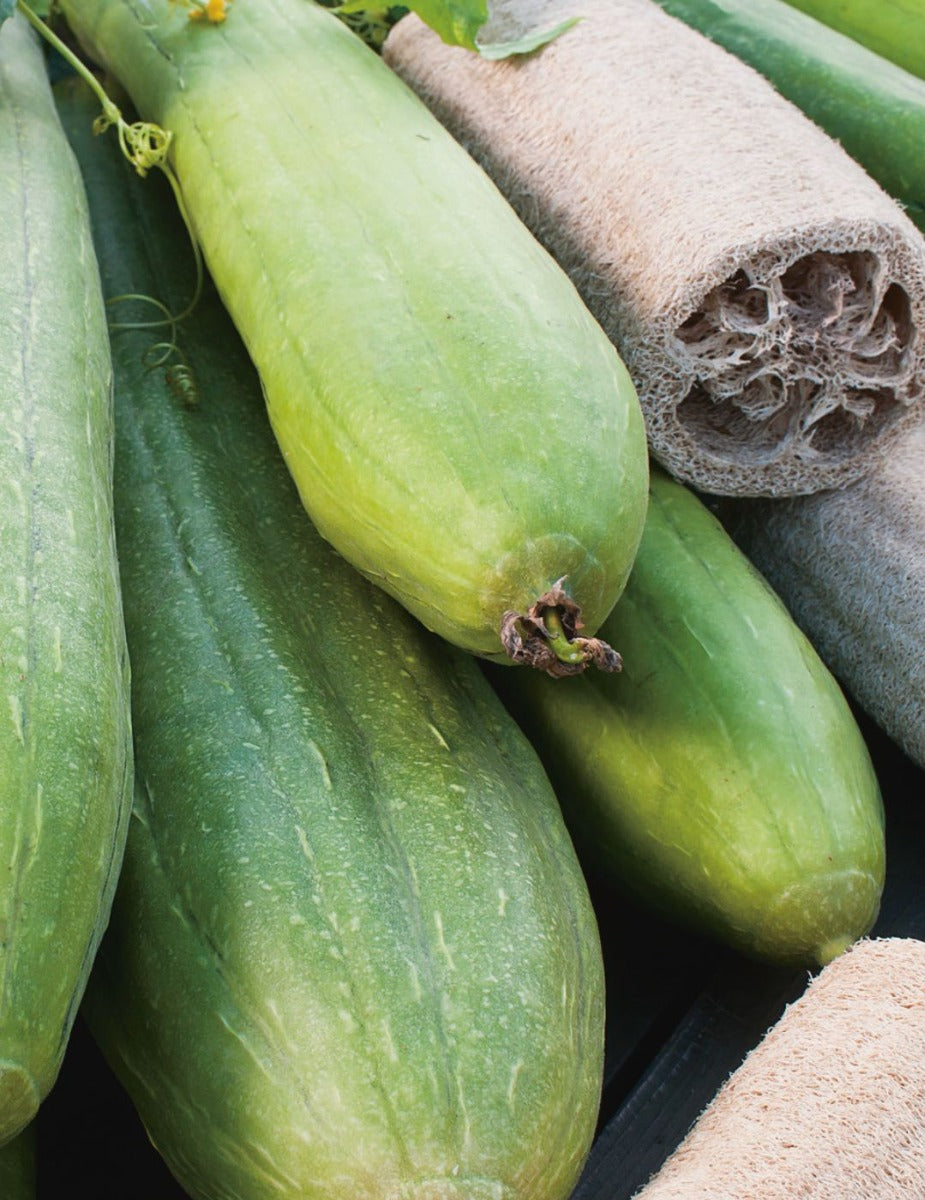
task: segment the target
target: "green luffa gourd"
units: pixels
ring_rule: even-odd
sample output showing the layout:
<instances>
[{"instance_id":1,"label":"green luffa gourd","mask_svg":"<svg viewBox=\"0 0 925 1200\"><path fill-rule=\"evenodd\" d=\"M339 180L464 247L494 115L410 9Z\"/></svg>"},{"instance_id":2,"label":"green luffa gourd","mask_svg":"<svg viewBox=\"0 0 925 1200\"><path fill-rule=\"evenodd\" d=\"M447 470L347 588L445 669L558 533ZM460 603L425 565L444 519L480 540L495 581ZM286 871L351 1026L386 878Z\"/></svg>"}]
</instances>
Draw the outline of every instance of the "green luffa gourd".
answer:
<instances>
[{"instance_id":1,"label":"green luffa gourd","mask_svg":"<svg viewBox=\"0 0 925 1200\"><path fill-rule=\"evenodd\" d=\"M108 914L125 840L132 789L128 669L113 529L111 365L103 302L80 175L57 118L39 41L19 14L0 25L0 474L3 490L0 530L0 678L3 718L0 722L0 1144L14 1137L33 1117L57 1076L91 963Z\"/></svg>"},{"instance_id":2,"label":"green luffa gourd","mask_svg":"<svg viewBox=\"0 0 925 1200\"><path fill-rule=\"evenodd\" d=\"M869 930L877 916L885 875L884 818L878 783L862 733L838 685L780 601L699 498L663 472L653 469L647 525L627 589L605 625L605 636L621 638L627 647L623 674L572 679L564 689L539 675L495 670L492 677L542 755L583 860L667 915L759 958L784 964L823 964Z\"/></svg>"},{"instance_id":3,"label":"green luffa gourd","mask_svg":"<svg viewBox=\"0 0 925 1200\"><path fill-rule=\"evenodd\" d=\"M621 593L641 534L646 502L646 443L641 411L626 367L558 264L542 249L479 167L380 58L330 12L304 0L245 0L232 5L222 25L193 22L170 0L66 0L62 7L81 42L124 85L140 113L172 132L171 158L197 238L217 286L261 376L271 422L306 509L320 532L356 567L447 640L481 655L569 673L615 660L589 639ZM534 618L545 609L558 610L564 633L549 641Z\"/></svg>"},{"instance_id":4,"label":"green luffa gourd","mask_svg":"<svg viewBox=\"0 0 925 1200\"><path fill-rule=\"evenodd\" d=\"M172 1171L193 1198L265 1198L475 1197L490 1200L568 1197L593 1136L602 1073L602 963L594 913L553 793L535 755L492 693L473 658L434 636L330 549L307 520L270 430L256 377L215 294L206 292L164 364L149 370L156 331L115 331L117 531L131 656L137 775L134 815L113 915L83 1008L89 1024ZM69 88L58 98L85 173L106 294L144 293L177 310L188 294L184 237L161 179L137 181L119 161L114 143L92 138L88 105Z\"/></svg>"}]
</instances>

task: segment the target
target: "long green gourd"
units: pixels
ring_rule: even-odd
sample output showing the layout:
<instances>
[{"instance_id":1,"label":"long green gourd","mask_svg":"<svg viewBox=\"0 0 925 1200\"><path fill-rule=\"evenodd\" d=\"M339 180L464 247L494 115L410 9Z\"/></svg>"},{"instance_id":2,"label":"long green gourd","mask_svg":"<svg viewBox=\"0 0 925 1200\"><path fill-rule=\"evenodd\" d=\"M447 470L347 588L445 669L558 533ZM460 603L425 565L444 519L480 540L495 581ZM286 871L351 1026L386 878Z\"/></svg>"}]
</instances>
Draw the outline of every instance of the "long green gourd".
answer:
<instances>
[{"instance_id":1,"label":"long green gourd","mask_svg":"<svg viewBox=\"0 0 925 1200\"><path fill-rule=\"evenodd\" d=\"M131 764L127 663L113 532L111 366L103 302L79 172L58 121L39 43L18 14L0 25L0 478L3 494L0 512L0 1011L0 1145L28 1124L55 1080L112 896L128 823Z\"/></svg>"},{"instance_id":2,"label":"long green gourd","mask_svg":"<svg viewBox=\"0 0 925 1200\"><path fill-rule=\"evenodd\" d=\"M835 29L920 77L925 78L925 10L920 0L787 0L791 5Z\"/></svg>"},{"instance_id":3,"label":"long green gourd","mask_svg":"<svg viewBox=\"0 0 925 1200\"><path fill-rule=\"evenodd\" d=\"M474 659L431 634L331 550L308 522L271 433L256 376L216 296L206 293L171 358L153 370L155 331L115 332L117 526L134 689L137 793L120 887L83 1010L98 1042L130 1093L155 1143L190 1196L206 1198L552 1200L569 1195L593 1135L601 1085L603 1032L602 961L594 913L554 795L534 753L492 692ZM86 101L63 89L58 100L84 170L106 294L144 293L176 310L189 291L180 225L162 179L135 180L110 139L92 139ZM115 311L121 323L135 319L128 306Z\"/></svg>"},{"instance_id":4,"label":"long green gourd","mask_svg":"<svg viewBox=\"0 0 925 1200\"><path fill-rule=\"evenodd\" d=\"M591 635L609 611L624 585L644 522L647 463L641 411L625 367L561 269L540 247L479 168L381 59L329 11L304 0L237 0L222 25L193 22L170 0L69 0L61 7L84 46L122 82L142 116L172 131L171 159L209 269L260 374L273 428L316 528L350 561L440 635L472 652L573 673L593 659L606 668L615 663L605 648L585 644L574 619Z\"/></svg>"},{"instance_id":5,"label":"long green gourd","mask_svg":"<svg viewBox=\"0 0 925 1200\"><path fill-rule=\"evenodd\" d=\"M661 7L716 42L760 72L785 96L844 146L845 150L907 210L909 217L925 230L925 80L912 74L782 0L657 0Z\"/></svg>"},{"instance_id":6,"label":"long green gourd","mask_svg":"<svg viewBox=\"0 0 925 1200\"><path fill-rule=\"evenodd\" d=\"M662 912L755 957L783 964L824 964L871 928L878 911L885 873L883 812L877 780L860 730L837 684L773 592L697 497L657 469L651 477L648 520L630 582L603 630L633 647L620 676L572 679L566 689L531 673L495 671L492 677L543 757L582 858Z\"/></svg>"}]
</instances>

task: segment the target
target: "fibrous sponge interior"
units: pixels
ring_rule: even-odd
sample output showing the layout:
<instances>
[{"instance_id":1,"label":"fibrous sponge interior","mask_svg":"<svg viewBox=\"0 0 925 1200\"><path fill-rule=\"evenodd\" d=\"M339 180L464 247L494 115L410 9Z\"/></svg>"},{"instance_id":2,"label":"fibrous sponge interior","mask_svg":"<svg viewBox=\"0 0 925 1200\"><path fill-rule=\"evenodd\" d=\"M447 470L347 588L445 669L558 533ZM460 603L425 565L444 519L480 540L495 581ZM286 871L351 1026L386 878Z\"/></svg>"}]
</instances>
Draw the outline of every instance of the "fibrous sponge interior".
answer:
<instances>
[{"instance_id":1,"label":"fibrous sponge interior","mask_svg":"<svg viewBox=\"0 0 925 1200\"><path fill-rule=\"evenodd\" d=\"M909 296L901 285L888 277L877 254L869 251L835 252L817 251L797 259L784 271L763 276L742 268L712 290L676 332L678 359L696 380L677 410L678 419L700 446L721 457L726 452L738 461L769 461L788 453L804 458L849 456L865 441L892 422L909 403L915 335Z\"/></svg>"}]
</instances>

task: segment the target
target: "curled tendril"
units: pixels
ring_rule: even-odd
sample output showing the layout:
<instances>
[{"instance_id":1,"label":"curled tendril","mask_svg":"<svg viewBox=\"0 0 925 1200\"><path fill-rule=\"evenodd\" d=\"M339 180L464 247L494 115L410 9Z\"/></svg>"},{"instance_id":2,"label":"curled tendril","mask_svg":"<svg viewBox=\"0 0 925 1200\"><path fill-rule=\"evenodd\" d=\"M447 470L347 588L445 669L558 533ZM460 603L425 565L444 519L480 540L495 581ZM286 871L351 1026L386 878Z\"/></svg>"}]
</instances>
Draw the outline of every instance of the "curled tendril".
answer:
<instances>
[{"instance_id":1,"label":"curled tendril","mask_svg":"<svg viewBox=\"0 0 925 1200\"><path fill-rule=\"evenodd\" d=\"M142 362L146 372L151 372L168 363L176 348L175 343L165 341L156 343L148 347L142 356ZM123 325L122 328L132 328L128 325Z\"/></svg>"},{"instance_id":2,"label":"curled tendril","mask_svg":"<svg viewBox=\"0 0 925 1200\"><path fill-rule=\"evenodd\" d=\"M153 297L137 293L126 293L109 298L106 303L109 307L128 302L137 302L152 305L162 314L159 318L147 321L135 321L110 322L109 327L111 331L116 331L126 329L158 328L169 327L172 341L168 343L160 343L151 350L159 350L165 346L173 347L178 318L173 315L164 303ZM159 365L159 361L154 361L151 365Z\"/></svg>"},{"instance_id":3,"label":"curled tendril","mask_svg":"<svg viewBox=\"0 0 925 1200\"><path fill-rule=\"evenodd\" d=\"M190 366L184 361L179 361L168 367L165 373L165 379L172 391L183 403L187 408L195 408L199 402L199 392L197 383Z\"/></svg>"},{"instance_id":4,"label":"curled tendril","mask_svg":"<svg viewBox=\"0 0 925 1200\"><path fill-rule=\"evenodd\" d=\"M173 135L171 131L149 122L127 123L114 106L111 111L107 106L94 122L92 131L99 136L115 123L122 152L135 169L139 176L144 177L152 167L165 168Z\"/></svg>"},{"instance_id":5,"label":"curled tendril","mask_svg":"<svg viewBox=\"0 0 925 1200\"><path fill-rule=\"evenodd\" d=\"M119 139L123 152L134 167L139 176L144 177L151 167L161 167L165 165L173 132L147 122L137 122L130 125L121 121L119 128Z\"/></svg>"},{"instance_id":6,"label":"curled tendril","mask_svg":"<svg viewBox=\"0 0 925 1200\"><path fill-rule=\"evenodd\" d=\"M120 148L139 176L144 177L153 166L159 168L168 180L190 239L196 270L196 281L193 297L181 314L167 316L164 323L174 325L189 315L195 307L202 289L203 269L201 254L180 184L168 160L173 133L155 124L141 121L130 124L125 121L118 106L112 101L99 81L81 60L28 5L25 0L15 0L15 6L32 26L64 59L85 82L100 102L102 111L93 123L94 134L101 134L113 125L117 127ZM184 0L197 8L203 8L210 20L221 20L231 0Z\"/></svg>"},{"instance_id":7,"label":"curled tendril","mask_svg":"<svg viewBox=\"0 0 925 1200\"><path fill-rule=\"evenodd\" d=\"M130 293L111 298L107 303L113 305L128 302L141 302L152 305L163 315L158 320L110 322L110 331L147 329L167 326L169 339L153 343L146 348L141 357L146 373L163 369L163 377L171 391L188 408L195 408L199 402L199 388L192 369L177 341L177 321L166 306L156 298L142 294Z\"/></svg>"}]
</instances>

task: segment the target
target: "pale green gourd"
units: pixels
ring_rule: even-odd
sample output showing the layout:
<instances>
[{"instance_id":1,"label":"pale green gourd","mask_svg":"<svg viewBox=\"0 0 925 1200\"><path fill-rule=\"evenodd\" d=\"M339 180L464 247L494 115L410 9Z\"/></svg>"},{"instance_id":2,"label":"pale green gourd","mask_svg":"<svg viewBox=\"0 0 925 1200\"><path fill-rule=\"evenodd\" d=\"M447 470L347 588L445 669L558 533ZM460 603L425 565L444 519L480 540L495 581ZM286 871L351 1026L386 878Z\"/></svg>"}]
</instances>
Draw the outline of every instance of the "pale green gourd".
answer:
<instances>
[{"instance_id":1,"label":"pale green gourd","mask_svg":"<svg viewBox=\"0 0 925 1200\"><path fill-rule=\"evenodd\" d=\"M508 613L525 615L564 577L565 605L577 604L588 635L602 622L623 588L643 528L647 467L644 427L633 385L615 350L561 269L528 232L491 182L385 63L330 12L304 0L236 0L222 25L189 21L181 6L161 0L68 0L61 6L83 45L121 81L142 116L172 131L171 161L211 274L261 376L271 421L302 499L317 528L349 561L443 637L477 654L505 659L500 633Z\"/></svg>"}]
</instances>

